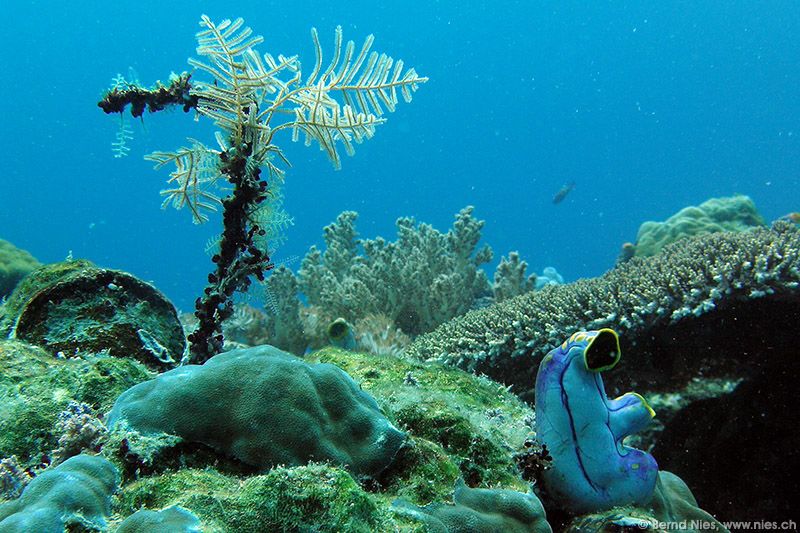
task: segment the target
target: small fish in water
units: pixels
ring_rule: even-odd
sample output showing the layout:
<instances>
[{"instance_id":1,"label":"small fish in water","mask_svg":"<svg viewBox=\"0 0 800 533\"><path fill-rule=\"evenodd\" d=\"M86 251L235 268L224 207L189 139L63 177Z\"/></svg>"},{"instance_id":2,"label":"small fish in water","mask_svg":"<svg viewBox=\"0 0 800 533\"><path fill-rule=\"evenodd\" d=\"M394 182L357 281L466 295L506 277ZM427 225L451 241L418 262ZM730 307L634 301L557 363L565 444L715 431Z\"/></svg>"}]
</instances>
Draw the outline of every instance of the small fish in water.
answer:
<instances>
[{"instance_id":1,"label":"small fish in water","mask_svg":"<svg viewBox=\"0 0 800 533\"><path fill-rule=\"evenodd\" d=\"M780 218L780 220L786 220L790 222L792 222L796 224L800 224L800 212L792 212Z\"/></svg>"},{"instance_id":2,"label":"small fish in water","mask_svg":"<svg viewBox=\"0 0 800 533\"><path fill-rule=\"evenodd\" d=\"M567 195L575 188L575 181L571 181L566 184L554 195L553 200L553 204L557 204L564 200Z\"/></svg>"}]
</instances>

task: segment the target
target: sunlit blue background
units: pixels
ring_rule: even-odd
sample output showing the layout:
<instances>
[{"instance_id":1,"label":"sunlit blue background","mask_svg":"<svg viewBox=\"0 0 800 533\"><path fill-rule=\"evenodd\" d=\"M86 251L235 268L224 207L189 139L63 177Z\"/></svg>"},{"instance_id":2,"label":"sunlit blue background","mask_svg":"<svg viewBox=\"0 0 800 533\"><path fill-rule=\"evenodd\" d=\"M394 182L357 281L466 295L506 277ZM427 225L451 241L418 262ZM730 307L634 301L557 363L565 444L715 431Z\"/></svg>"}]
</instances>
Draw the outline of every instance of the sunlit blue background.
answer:
<instances>
[{"instance_id":1,"label":"sunlit blue background","mask_svg":"<svg viewBox=\"0 0 800 533\"><path fill-rule=\"evenodd\" d=\"M135 137L130 158L113 159L110 147L119 123L95 106L113 76L133 68L146 85L188 68L201 12L216 20L240 16L266 39L260 50L299 56L313 65L309 27L316 26L329 46L337 23L359 44L368 33L376 34L375 49L401 58L431 80L404 106L336 172L320 150L292 144L288 136L277 139L293 164L285 186L286 208L297 220L277 258L303 254L341 210L358 210L360 235L393 237L396 217L410 215L446 231L461 206L476 205L475 216L487 220L484 237L498 256L517 249L536 271L552 264L570 280L599 274L612 266L622 242L634 240L641 221L664 218L681 208L715 196L748 193L768 220L800 209L800 3L794 1L466 2L455 1L243 2L149 1L129 2L10 2L4 11L0 81L0 235L46 262L61 260L69 253L149 279L186 310L203 286L210 264L203 247L217 226L193 226L188 212L161 211L159 193L167 176L142 159L143 154L179 147L187 135L213 143L213 125L178 111L149 116L132 124ZM551 197L564 183L575 180L576 188L561 205L552 205Z\"/></svg>"}]
</instances>

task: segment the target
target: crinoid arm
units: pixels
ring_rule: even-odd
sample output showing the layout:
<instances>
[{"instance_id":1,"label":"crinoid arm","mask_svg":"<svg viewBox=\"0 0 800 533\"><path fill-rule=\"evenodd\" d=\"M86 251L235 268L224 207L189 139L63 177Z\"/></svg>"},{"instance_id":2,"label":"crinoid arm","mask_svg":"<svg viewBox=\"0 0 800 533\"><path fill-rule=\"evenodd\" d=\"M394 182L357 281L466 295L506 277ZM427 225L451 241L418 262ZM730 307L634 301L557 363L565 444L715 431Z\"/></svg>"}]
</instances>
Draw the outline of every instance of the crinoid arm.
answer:
<instances>
[{"instance_id":1,"label":"crinoid arm","mask_svg":"<svg viewBox=\"0 0 800 533\"><path fill-rule=\"evenodd\" d=\"M206 72L214 79L210 82L197 82L192 93L199 98L198 112L214 120L216 124L236 137L246 124L264 126L249 118L251 114L255 117L261 103L268 94L274 93L286 84L277 77L284 70L295 71L300 67L296 57L287 58L279 55L277 61L270 56L265 57L266 63L252 48L263 41L262 36L254 35L250 27L244 26L243 19L238 18L233 21L227 19L217 24L204 14L199 24L204 28L197 35L197 53L207 61L190 59L189 63L196 68Z\"/></svg>"},{"instance_id":2,"label":"crinoid arm","mask_svg":"<svg viewBox=\"0 0 800 533\"><path fill-rule=\"evenodd\" d=\"M212 81L196 81L192 93L198 100L197 108L200 114L207 116L230 135L232 146L242 142L250 143L266 157L265 147L273 147L274 134L283 129L291 129L295 141L303 134L306 144L316 141L338 169L341 163L337 145L341 144L349 155L354 154L354 145L373 136L376 126L384 121L382 115L395 110L401 96L407 102L411 101L412 95L427 79L385 54L372 51L373 35L368 36L358 51L353 41L344 42L341 26L336 29L332 58L326 65L316 29L311 32L315 50L315 62L311 73L303 80L301 65L297 57L260 55L253 48L264 40L246 26L241 18L216 23L204 14L201 18L197 52L203 60L191 59L189 64L211 76ZM276 116L286 119L277 124L271 123Z\"/></svg>"},{"instance_id":3,"label":"crinoid arm","mask_svg":"<svg viewBox=\"0 0 800 533\"><path fill-rule=\"evenodd\" d=\"M111 143L112 147L112 151L114 158L122 158L128 156L130 149L127 142L133 139L133 132L128 123L124 114L120 114L120 124L115 136L117 138Z\"/></svg>"},{"instance_id":4,"label":"crinoid arm","mask_svg":"<svg viewBox=\"0 0 800 533\"><path fill-rule=\"evenodd\" d=\"M162 204L162 208L172 205L176 210L186 207L191 211L194 223L202 223L208 220L208 212L216 211L220 201L218 195L213 192L220 174L217 167L219 152L212 150L198 141L192 140L192 147L182 147L174 152L155 152L146 156L145 159L155 162L155 168L160 168L172 162L175 166L175 170L171 172L167 183L173 186L160 192L165 198Z\"/></svg>"},{"instance_id":5,"label":"crinoid arm","mask_svg":"<svg viewBox=\"0 0 800 533\"><path fill-rule=\"evenodd\" d=\"M402 95L404 101L409 102L420 84L426 82L428 78L419 76L413 68L404 70L403 60L396 61L386 54L370 50L374 40L374 35L368 35L357 56L354 57L355 45L354 41L349 41L342 52L343 33L341 26L337 26L335 33L334 56L326 69L322 71L322 50L316 29L312 28L311 32L316 54L316 61L314 69L306 82L307 87L321 86L327 91L340 94L344 104L351 107L357 113L381 115L386 111L393 112L398 102L398 90Z\"/></svg>"},{"instance_id":6,"label":"crinoid arm","mask_svg":"<svg viewBox=\"0 0 800 533\"><path fill-rule=\"evenodd\" d=\"M383 123L386 119L380 118L373 114L355 113L348 104L341 108L337 106L327 106L319 103L311 106L300 106L295 109L295 119L292 124L293 128L293 140L298 141L300 132L305 133L305 145L309 145L315 140L326 153L336 169L341 169L341 161L337 148L338 141L344 145L346 153L351 156L355 153L354 143L360 143L365 139L371 138L374 134L376 125Z\"/></svg>"},{"instance_id":7,"label":"crinoid arm","mask_svg":"<svg viewBox=\"0 0 800 533\"><path fill-rule=\"evenodd\" d=\"M372 35L368 36L357 55L354 41L349 41L344 46L341 26L336 29L332 61L323 69L323 53L316 29L312 29L312 39L314 43L316 57L315 66L302 87L290 95L289 99L295 104L295 120L291 123L294 140L298 140L301 130L305 135L306 145L315 139L327 154L336 168L340 168L340 158L337 151L337 142L342 142L348 155L354 154L354 144L369 138L374 134L375 126L385 121L380 115L394 111L398 102L398 91L406 102L410 102L413 94L428 78L419 76L413 68L404 70L404 63L382 53L370 51L374 40Z\"/></svg>"}]
</instances>

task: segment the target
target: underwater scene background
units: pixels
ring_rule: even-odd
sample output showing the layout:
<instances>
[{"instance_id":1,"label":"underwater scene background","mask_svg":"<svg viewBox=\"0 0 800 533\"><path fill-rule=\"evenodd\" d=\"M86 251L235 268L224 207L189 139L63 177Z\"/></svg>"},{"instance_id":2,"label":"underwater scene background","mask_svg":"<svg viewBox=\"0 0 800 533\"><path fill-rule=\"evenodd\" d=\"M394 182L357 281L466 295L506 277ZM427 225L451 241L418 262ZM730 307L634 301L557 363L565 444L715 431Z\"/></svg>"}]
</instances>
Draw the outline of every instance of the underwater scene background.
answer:
<instances>
[{"instance_id":1,"label":"underwater scene background","mask_svg":"<svg viewBox=\"0 0 800 533\"><path fill-rule=\"evenodd\" d=\"M483 234L498 258L516 249L537 273L552 265L568 280L600 274L612 266L622 243L635 240L637 228L644 220L661 220L685 206L736 193L749 194L768 221L797 210L800 104L796 98L800 5L779 1L765 6L749 2L634 2L587 4L583 2L447 2L403 3L251 2L236 3L148 2L68 5L55 2L15 2L10 10L14 22L2 36L5 49L24 48L24 53L8 54L2 74L2 142L14 151L2 163L2 235L46 261L62 260L69 253L129 271L154 283L182 309L190 309L208 270L205 244L214 231L187 223L188 213L158 210L165 172L157 173L141 155L182 144L187 136L211 142L213 125L176 111L175 116L153 115L132 123L131 157L114 160L110 150L119 124L93 105L117 73L128 76L130 67L145 85L188 69L200 12L214 19L241 16L266 39L261 49L314 61L309 29L317 26L323 43L331 45L335 26L342 24L345 37L360 43L367 34L375 33L377 48L405 61L430 80L411 106L400 106L376 136L335 172L323 153L284 140L282 146L291 162L284 191L286 210L295 220L274 260L304 255L310 244L321 242L321 230L343 210L359 211L358 230L363 237L394 236L394 219L407 215L445 230L461 207L474 204L476 217L487 221ZM575 190L558 206L550 200L563 185L575 181Z\"/></svg>"},{"instance_id":2,"label":"underwater scene background","mask_svg":"<svg viewBox=\"0 0 800 533\"><path fill-rule=\"evenodd\" d=\"M795 340L800 322L800 43L800 4L793 2L317 2L146 2L97 3L16 2L8 6L0 89L0 139L8 149L0 173L0 531L617 531L796 530L800 429L794 409L800 360Z\"/></svg>"}]
</instances>

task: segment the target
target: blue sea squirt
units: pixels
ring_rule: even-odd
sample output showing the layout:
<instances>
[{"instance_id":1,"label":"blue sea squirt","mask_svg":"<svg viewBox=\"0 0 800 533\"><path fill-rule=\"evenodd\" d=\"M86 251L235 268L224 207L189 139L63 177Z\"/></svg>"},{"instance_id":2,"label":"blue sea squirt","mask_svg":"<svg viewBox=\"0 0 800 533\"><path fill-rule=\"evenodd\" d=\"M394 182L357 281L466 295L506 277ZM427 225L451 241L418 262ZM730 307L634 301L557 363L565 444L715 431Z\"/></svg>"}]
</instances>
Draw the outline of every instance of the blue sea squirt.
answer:
<instances>
[{"instance_id":1,"label":"blue sea squirt","mask_svg":"<svg viewBox=\"0 0 800 533\"><path fill-rule=\"evenodd\" d=\"M611 328L595 331L575 333L566 341L543 358L538 371L535 390L536 426L538 437L553 457L552 467L544 472L543 480L547 493L567 511L578 513L594 512L622 505L644 505L651 499L659 468L651 455L623 444L624 438L646 427L655 414L641 395L630 392L615 399L607 398L600 373L615 367L620 358L619 339Z\"/></svg>"}]
</instances>

